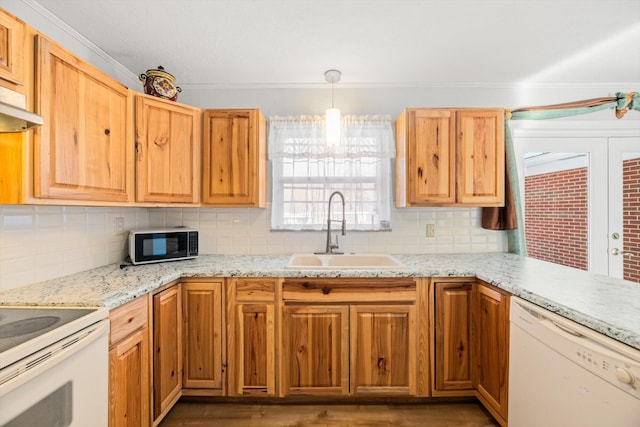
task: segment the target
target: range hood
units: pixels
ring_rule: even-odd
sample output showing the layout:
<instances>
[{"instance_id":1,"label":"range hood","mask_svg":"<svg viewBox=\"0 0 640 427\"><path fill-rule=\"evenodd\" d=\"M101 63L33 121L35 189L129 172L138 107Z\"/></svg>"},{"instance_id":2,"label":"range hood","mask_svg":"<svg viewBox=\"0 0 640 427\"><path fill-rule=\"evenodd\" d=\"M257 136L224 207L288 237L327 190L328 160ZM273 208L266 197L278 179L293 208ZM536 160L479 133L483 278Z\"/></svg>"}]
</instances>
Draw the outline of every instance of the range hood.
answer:
<instances>
[{"instance_id":1,"label":"range hood","mask_svg":"<svg viewBox=\"0 0 640 427\"><path fill-rule=\"evenodd\" d=\"M35 126L44 124L43 118L36 114L30 112L26 110L26 96L6 88L0 86L0 133L17 132L23 132Z\"/></svg>"}]
</instances>

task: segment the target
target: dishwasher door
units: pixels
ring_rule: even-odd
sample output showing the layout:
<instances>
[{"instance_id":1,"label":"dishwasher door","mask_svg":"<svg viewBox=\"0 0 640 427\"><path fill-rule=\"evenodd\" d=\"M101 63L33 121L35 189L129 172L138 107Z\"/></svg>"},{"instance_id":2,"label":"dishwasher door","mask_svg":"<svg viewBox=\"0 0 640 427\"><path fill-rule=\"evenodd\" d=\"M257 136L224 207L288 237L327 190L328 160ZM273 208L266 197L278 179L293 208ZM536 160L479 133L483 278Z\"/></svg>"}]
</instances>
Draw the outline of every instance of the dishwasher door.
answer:
<instances>
[{"instance_id":1,"label":"dishwasher door","mask_svg":"<svg viewBox=\"0 0 640 427\"><path fill-rule=\"evenodd\" d=\"M509 401L508 415L510 427L640 427L640 351L607 337L539 307L515 297L511 299L510 330Z\"/></svg>"}]
</instances>

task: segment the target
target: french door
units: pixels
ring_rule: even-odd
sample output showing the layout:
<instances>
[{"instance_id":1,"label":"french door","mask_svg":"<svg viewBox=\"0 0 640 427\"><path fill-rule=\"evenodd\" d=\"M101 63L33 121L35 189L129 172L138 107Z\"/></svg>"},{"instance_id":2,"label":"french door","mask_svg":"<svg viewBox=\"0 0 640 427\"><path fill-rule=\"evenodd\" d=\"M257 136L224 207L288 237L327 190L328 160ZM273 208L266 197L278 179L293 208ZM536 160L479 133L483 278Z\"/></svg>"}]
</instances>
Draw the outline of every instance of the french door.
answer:
<instances>
[{"instance_id":1,"label":"french door","mask_svg":"<svg viewBox=\"0 0 640 427\"><path fill-rule=\"evenodd\" d=\"M609 206L613 207L609 212L608 246L609 262L609 275L640 283L640 137L636 138L610 138L609 143L609 185L613 190L609 192Z\"/></svg>"},{"instance_id":2,"label":"french door","mask_svg":"<svg viewBox=\"0 0 640 427\"><path fill-rule=\"evenodd\" d=\"M640 283L640 130L628 126L624 129L615 129L615 124L594 126L593 123L576 122L559 125L538 125L514 129L514 139L525 217L525 232L528 256Z\"/></svg>"}]
</instances>

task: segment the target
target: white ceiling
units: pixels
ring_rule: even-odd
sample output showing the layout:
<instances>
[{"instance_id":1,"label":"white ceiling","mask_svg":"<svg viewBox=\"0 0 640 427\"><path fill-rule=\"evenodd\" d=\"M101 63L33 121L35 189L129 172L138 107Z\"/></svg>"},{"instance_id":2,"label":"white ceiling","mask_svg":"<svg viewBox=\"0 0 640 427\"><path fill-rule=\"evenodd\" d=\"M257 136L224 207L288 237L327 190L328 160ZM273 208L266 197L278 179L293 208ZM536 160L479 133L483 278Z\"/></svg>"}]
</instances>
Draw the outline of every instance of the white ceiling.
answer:
<instances>
[{"instance_id":1,"label":"white ceiling","mask_svg":"<svg viewBox=\"0 0 640 427\"><path fill-rule=\"evenodd\" d=\"M551 85L571 85L640 84L640 0L63 0L34 0L101 48L136 75L160 65L176 76L176 83L183 87L274 87L326 85L323 74L326 69L336 68L342 71L342 85L355 86L415 87L447 85L509 85L525 83Z\"/></svg>"}]
</instances>

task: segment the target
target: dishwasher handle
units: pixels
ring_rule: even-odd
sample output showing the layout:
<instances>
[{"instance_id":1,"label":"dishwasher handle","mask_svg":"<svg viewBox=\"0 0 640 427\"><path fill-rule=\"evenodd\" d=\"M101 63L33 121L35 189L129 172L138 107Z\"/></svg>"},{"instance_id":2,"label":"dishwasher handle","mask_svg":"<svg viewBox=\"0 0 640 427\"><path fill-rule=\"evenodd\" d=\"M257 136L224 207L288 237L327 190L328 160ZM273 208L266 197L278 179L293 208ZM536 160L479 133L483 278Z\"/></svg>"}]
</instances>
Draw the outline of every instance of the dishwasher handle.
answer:
<instances>
[{"instance_id":1,"label":"dishwasher handle","mask_svg":"<svg viewBox=\"0 0 640 427\"><path fill-rule=\"evenodd\" d=\"M585 336L581 333L574 330L555 321L551 320L549 321L556 327L567 333L568 333L576 337L583 337Z\"/></svg>"}]
</instances>

